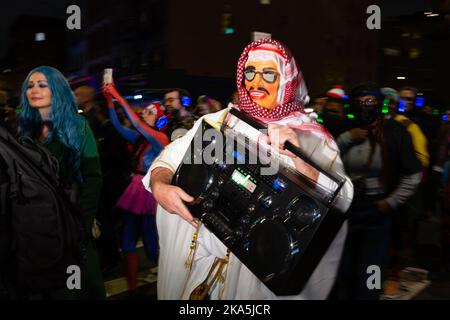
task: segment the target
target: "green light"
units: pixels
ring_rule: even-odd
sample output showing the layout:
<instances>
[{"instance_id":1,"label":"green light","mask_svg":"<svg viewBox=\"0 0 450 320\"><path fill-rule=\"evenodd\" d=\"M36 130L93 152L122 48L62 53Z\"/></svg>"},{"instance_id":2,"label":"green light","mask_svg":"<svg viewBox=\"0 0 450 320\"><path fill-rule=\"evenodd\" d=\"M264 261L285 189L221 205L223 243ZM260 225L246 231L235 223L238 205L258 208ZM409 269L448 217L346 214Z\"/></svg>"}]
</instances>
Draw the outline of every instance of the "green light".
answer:
<instances>
[{"instance_id":1,"label":"green light","mask_svg":"<svg viewBox=\"0 0 450 320\"><path fill-rule=\"evenodd\" d=\"M353 114L349 114L346 116L350 119L355 119L355 118Z\"/></svg>"},{"instance_id":2,"label":"green light","mask_svg":"<svg viewBox=\"0 0 450 320\"><path fill-rule=\"evenodd\" d=\"M249 181L251 177L248 173L245 177L241 172L238 171L235 171L232 175L232 180L237 184L245 187L248 181Z\"/></svg>"},{"instance_id":3,"label":"green light","mask_svg":"<svg viewBox=\"0 0 450 320\"><path fill-rule=\"evenodd\" d=\"M433 109L432 114L435 115L439 115L439 110L437 109Z\"/></svg>"},{"instance_id":4,"label":"green light","mask_svg":"<svg viewBox=\"0 0 450 320\"><path fill-rule=\"evenodd\" d=\"M350 106L350 104L344 104L344 108L349 108Z\"/></svg>"},{"instance_id":5,"label":"green light","mask_svg":"<svg viewBox=\"0 0 450 320\"><path fill-rule=\"evenodd\" d=\"M384 99L383 102L382 112L383 114L387 114L389 112L389 108L390 100L388 99Z\"/></svg>"},{"instance_id":6,"label":"green light","mask_svg":"<svg viewBox=\"0 0 450 320\"><path fill-rule=\"evenodd\" d=\"M318 118L315 120L319 123L323 123L323 119L319 117L320 118Z\"/></svg>"},{"instance_id":7,"label":"green light","mask_svg":"<svg viewBox=\"0 0 450 320\"><path fill-rule=\"evenodd\" d=\"M228 27L230 28L226 28L224 31L224 34L233 34L234 32L234 28Z\"/></svg>"},{"instance_id":8,"label":"green light","mask_svg":"<svg viewBox=\"0 0 450 320\"><path fill-rule=\"evenodd\" d=\"M232 174L232 180L238 184L240 184L244 181L244 177L240 172L236 171Z\"/></svg>"}]
</instances>

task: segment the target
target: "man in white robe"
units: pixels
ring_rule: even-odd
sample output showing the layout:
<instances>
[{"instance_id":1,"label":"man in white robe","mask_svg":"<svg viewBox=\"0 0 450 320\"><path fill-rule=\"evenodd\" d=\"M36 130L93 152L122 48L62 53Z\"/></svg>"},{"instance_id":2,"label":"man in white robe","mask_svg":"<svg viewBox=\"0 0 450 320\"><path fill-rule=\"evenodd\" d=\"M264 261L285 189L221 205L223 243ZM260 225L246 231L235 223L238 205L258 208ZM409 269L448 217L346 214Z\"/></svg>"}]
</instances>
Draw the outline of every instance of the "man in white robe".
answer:
<instances>
[{"instance_id":1,"label":"man in white robe","mask_svg":"<svg viewBox=\"0 0 450 320\"><path fill-rule=\"evenodd\" d=\"M233 116L227 124L234 130L247 136L254 141L265 140L282 160L323 186L333 190L334 183L291 153L284 149L284 142L289 141L300 149L325 170L345 178L346 182L335 200L334 204L343 214L351 204L353 193L353 186L345 174L336 144L326 130L302 112L304 100L307 94L302 76L296 65L294 58L284 46L275 40L263 39L254 42L245 48L238 63L237 84L241 102L235 107L255 118L268 124L268 136L264 136L258 131ZM223 259L227 258L227 249L219 239L192 217L185 203L193 200L188 191L169 184L204 117L211 122L219 123L223 121L225 110L202 117L187 134L168 145L155 161L144 178L143 183L159 203L157 213L157 224L159 236L160 253L158 267L158 299L189 299L191 294L207 277L214 262L218 258ZM326 299L335 281L347 231L347 226L345 222L320 261L300 294L292 296L277 296L271 291L244 265L232 253L221 275L223 279L214 283L209 292L210 299ZM186 267L186 261L193 257L193 262ZM195 251L189 249L194 239Z\"/></svg>"}]
</instances>

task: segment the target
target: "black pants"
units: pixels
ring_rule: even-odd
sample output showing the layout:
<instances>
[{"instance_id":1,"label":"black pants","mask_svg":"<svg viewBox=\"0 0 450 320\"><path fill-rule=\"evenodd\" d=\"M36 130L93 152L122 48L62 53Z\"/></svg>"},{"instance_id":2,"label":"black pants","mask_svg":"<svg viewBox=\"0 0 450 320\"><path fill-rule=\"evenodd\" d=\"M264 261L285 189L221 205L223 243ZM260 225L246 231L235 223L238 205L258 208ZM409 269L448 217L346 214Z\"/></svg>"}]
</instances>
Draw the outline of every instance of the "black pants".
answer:
<instances>
[{"instance_id":1,"label":"black pants","mask_svg":"<svg viewBox=\"0 0 450 320\"><path fill-rule=\"evenodd\" d=\"M389 255L389 251L391 239L392 219L391 215L383 213L378 210L374 199L367 201L356 203L350 208L349 215L349 228L339 271L337 283L338 298L343 299L350 299L375 300L379 299L381 292ZM373 267L380 269L380 279L378 279L379 286L373 288L370 284L374 284L372 275L374 275Z\"/></svg>"}]
</instances>

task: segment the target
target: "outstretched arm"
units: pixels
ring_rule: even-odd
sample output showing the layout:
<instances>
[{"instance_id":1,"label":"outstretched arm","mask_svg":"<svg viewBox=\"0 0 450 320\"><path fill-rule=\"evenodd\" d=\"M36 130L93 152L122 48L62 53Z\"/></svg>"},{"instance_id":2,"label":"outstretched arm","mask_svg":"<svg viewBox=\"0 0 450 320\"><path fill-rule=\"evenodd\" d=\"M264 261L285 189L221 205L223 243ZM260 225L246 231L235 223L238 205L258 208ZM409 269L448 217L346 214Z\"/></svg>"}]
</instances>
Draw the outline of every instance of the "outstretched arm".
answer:
<instances>
[{"instance_id":1,"label":"outstretched arm","mask_svg":"<svg viewBox=\"0 0 450 320\"><path fill-rule=\"evenodd\" d=\"M134 126L144 137L152 146L160 146L161 148L169 143L168 137L163 133L156 130L152 128L148 125L133 111L131 107L128 103L118 92L114 85L106 85L103 90L108 94L113 97L117 99L120 104L123 108L127 116Z\"/></svg>"},{"instance_id":2,"label":"outstretched arm","mask_svg":"<svg viewBox=\"0 0 450 320\"><path fill-rule=\"evenodd\" d=\"M130 129L126 127L122 124L118 118L111 95L105 93L105 97L107 101L108 107L108 111L110 119L113 125L120 135L129 142L133 144L138 140L139 134L136 130Z\"/></svg>"}]
</instances>

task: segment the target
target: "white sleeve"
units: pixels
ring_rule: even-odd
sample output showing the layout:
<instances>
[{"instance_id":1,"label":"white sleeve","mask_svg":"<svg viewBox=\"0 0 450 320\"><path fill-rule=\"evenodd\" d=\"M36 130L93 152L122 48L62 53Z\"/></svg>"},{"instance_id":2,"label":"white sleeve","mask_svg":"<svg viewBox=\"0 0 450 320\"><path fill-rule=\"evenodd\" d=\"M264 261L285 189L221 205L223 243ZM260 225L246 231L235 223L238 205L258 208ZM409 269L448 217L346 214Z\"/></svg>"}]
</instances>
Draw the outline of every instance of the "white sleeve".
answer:
<instances>
[{"instance_id":1,"label":"white sleeve","mask_svg":"<svg viewBox=\"0 0 450 320\"><path fill-rule=\"evenodd\" d=\"M353 186L351 181L345 174L343 167L342 162L339 155L332 167L332 172L338 173L345 181L344 185L336 197L334 204L337 209L344 213L348 210L352 201L354 193ZM321 173L318 179L318 183L330 189L336 187L336 183L330 183L330 181L325 175Z\"/></svg>"},{"instance_id":2,"label":"white sleeve","mask_svg":"<svg viewBox=\"0 0 450 320\"><path fill-rule=\"evenodd\" d=\"M341 177L345 182L342 188L336 198L334 204L337 209L343 212L347 211L352 201L354 191L352 182L346 175L342 161L336 144L333 140L326 139L310 132L298 132L300 146L306 154L310 156L313 161L326 171ZM337 184L321 173L318 179L318 183L329 190L336 190Z\"/></svg>"},{"instance_id":3,"label":"white sleeve","mask_svg":"<svg viewBox=\"0 0 450 320\"><path fill-rule=\"evenodd\" d=\"M152 170L156 168L163 167L168 169L175 173L191 143L192 140L201 124L204 117L201 117L185 135L175 140L167 146L155 160L142 180L143 183L146 190L151 191L150 183ZM226 254L226 248L219 239L204 227L201 227L199 233L198 242L202 244L201 249L196 256L207 256L211 254L218 257L224 257ZM173 218L180 223L176 230L179 232L187 229L181 229L180 225L184 226L189 230L191 230L190 225L180 217L175 215L169 215L165 210L160 212L158 217L160 233L165 233L161 230L174 230ZM206 117L211 120L217 122L219 121L224 110L223 110L216 113L207 115ZM169 220L166 215L171 216ZM164 225L162 221L166 222Z\"/></svg>"}]
</instances>

